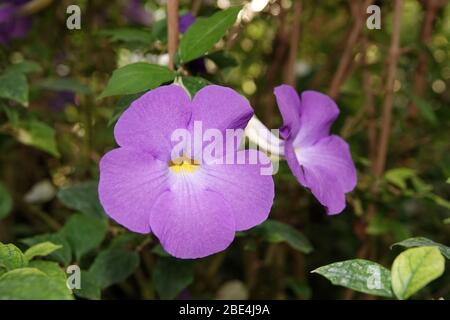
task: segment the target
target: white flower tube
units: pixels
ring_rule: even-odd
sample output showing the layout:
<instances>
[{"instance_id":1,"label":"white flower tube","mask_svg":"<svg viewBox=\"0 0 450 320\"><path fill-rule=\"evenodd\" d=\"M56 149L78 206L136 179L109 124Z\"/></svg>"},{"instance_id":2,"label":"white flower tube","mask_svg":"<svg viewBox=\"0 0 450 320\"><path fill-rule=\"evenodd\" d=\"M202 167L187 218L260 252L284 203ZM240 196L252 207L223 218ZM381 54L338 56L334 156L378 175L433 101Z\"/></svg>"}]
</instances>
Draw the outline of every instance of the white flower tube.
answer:
<instances>
[{"instance_id":1,"label":"white flower tube","mask_svg":"<svg viewBox=\"0 0 450 320\"><path fill-rule=\"evenodd\" d=\"M247 127L245 129L245 134L248 138L251 143L256 145L261 150L272 155L280 157L284 156L284 142L279 137L279 129L274 129L270 130L255 116L253 116L248 123Z\"/></svg>"}]
</instances>

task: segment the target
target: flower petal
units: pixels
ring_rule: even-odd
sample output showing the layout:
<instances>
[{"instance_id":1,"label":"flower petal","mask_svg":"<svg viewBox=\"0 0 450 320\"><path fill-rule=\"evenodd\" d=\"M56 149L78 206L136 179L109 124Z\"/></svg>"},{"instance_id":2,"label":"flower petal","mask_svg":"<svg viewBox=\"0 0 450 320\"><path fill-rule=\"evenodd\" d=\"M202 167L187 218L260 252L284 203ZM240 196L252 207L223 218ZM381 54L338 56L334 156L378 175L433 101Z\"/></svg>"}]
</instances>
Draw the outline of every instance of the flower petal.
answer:
<instances>
[{"instance_id":1,"label":"flower petal","mask_svg":"<svg viewBox=\"0 0 450 320\"><path fill-rule=\"evenodd\" d=\"M172 255L179 258L189 259L200 258L222 251L228 247L233 240L235 232L235 227L233 214L231 208L221 194L200 188L193 183L188 181L184 181L177 184L176 188L163 194L157 201L152 210L150 217L150 225L154 233L159 239L165 250Z\"/></svg>"},{"instance_id":2,"label":"flower petal","mask_svg":"<svg viewBox=\"0 0 450 320\"><path fill-rule=\"evenodd\" d=\"M274 91L279 109L283 119L283 126L281 130L281 134L284 139L286 139L291 136L295 136L297 134L300 127L300 112L301 104L300 99L295 89L288 85L281 85L276 87Z\"/></svg>"},{"instance_id":3,"label":"flower petal","mask_svg":"<svg viewBox=\"0 0 450 320\"><path fill-rule=\"evenodd\" d=\"M295 147L303 147L312 145L321 139L329 135L331 126L339 114L339 109L333 100L329 97L321 93L313 91L304 91L301 96L300 123L300 128L298 133L295 138L293 143Z\"/></svg>"},{"instance_id":4,"label":"flower petal","mask_svg":"<svg viewBox=\"0 0 450 320\"><path fill-rule=\"evenodd\" d=\"M327 209L327 214L336 214L341 212L345 207L345 193L352 191L356 185L357 180L356 173L356 169L352 160L348 144L341 138L337 136L330 136L320 140L317 144L309 147L294 149L290 143L286 150L288 164L296 177L302 185L310 189L314 195Z\"/></svg>"},{"instance_id":5,"label":"flower petal","mask_svg":"<svg viewBox=\"0 0 450 320\"><path fill-rule=\"evenodd\" d=\"M237 231L247 230L261 223L267 219L273 203L274 195L274 184L272 176L272 164L270 159L263 153L256 150L246 150L237 152L237 157L246 161L241 164L204 165L204 169L206 174L205 180L207 181L208 189L222 194L232 208Z\"/></svg>"},{"instance_id":6,"label":"flower petal","mask_svg":"<svg viewBox=\"0 0 450 320\"><path fill-rule=\"evenodd\" d=\"M122 147L126 146L148 151L160 160L169 161L172 146L171 135L177 129L186 129L191 115L191 111L189 98L184 89L177 85L170 85L160 87L150 91L134 101L118 120L114 132L117 143Z\"/></svg>"},{"instance_id":7,"label":"flower petal","mask_svg":"<svg viewBox=\"0 0 450 320\"><path fill-rule=\"evenodd\" d=\"M209 85L197 92L192 101L192 118L190 124L190 128L194 126L194 121L201 121L203 129L217 129L223 132L227 129L244 129L253 114L253 110L247 100L242 96L230 88L214 85Z\"/></svg>"},{"instance_id":8,"label":"flower petal","mask_svg":"<svg viewBox=\"0 0 450 320\"><path fill-rule=\"evenodd\" d=\"M150 233L149 218L152 207L157 199L163 192L169 188L167 164L154 158L152 155L147 152L138 151L128 148L119 148L111 151L104 155L100 162L99 198L102 205L108 215L120 224L135 232L144 233Z\"/></svg>"}]
</instances>

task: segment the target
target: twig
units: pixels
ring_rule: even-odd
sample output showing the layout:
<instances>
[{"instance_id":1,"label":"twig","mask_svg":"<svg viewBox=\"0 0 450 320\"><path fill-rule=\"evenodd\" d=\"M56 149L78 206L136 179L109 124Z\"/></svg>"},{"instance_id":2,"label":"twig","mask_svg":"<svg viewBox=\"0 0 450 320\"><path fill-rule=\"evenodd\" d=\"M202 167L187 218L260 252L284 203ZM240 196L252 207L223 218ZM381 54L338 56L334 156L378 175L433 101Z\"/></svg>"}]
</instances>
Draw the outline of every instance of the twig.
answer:
<instances>
[{"instance_id":1,"label":"twig","mask_svg":"<svg viewBox=\"0 0 450 320\"><path fill-rule=\"evenodd\" d=\"M438 11L446 2L446 0L428 0L426 1L422 1L422 4L425 9L425 15L422 24L420 39L421 44L425 47L428 46L432 38L434 23ZM413 89L414 95L421 97L425 94L426 86L426 76L428 69L428 57L427 53L423 50L421 50L418 56L418 60L416 70L414 77ZM412 100L408 108L410 117L414 119L417 115L417 105Z\"/></svg>"},{"instance_id":2,"label":"twig","mask_svg":"<svg viewBox=\"0 0 450 320\"><path fill-rule=\"evenodd\" d=\"M24 15L29 15L34 14L40 11L51 4L54 0L33 0L23 5L19 8L19 14Z\"/></svg>"},{"instance_id":3,"label":"twig","mask_svg":"<svg viewBox=\"0 0 450 320\"><path fill-rule=\"evenodd\" d=\"M338 68L335 73L331 82L330 87L328 94L335 100L339 94L341 87L345 80L348 75L349 67L352 60L353 52L356 43L362 31L364 24L365 11L367 6L371 4L373 0L365 0L362 4L355 1L350 1L350 3L353 15L354 21L353 25L346 42L346 46L339 63Z\"/></svg>"},{"instance_id":4,"label":"twig","mask_svg":"<svg viewBox=\"0 0 450 320\"><path fill-rule=\"evenodd\" d=\"M168 17L167 21L168 25L168 42L169 64L169 68L173 70L175 66L175 57L178 45L179 31L179 19L178 14L179 0L168 0L167 5L167 13Z\"/></svg>"},{"instance_id":5,"label":"twig","mask_svg":"<svg viewBox=\"0 0 450 320\"><path fill-rule=\"evenodd\" d=\"M287 62L285 66L284 78L284 82L292 86L295 86L296 78L295 66L300 38L300 31L301 25L300 23L302 11L302 0L297 0L294 5L294 11L292 24L291 31L291 37L289 50Z\"/></svg>"},{"instance_id":6,"label":"twig","mask_svg":"<svg viewBox=\"0 0 450 320\"><path fill-rule=\"evenodd\" d=\"M387 62L387 74L385 96L382 111L382 118L380 134L380 138L378 146L377 155L374 165L374 171L375 177L379 178L384 173L391 127L391 123L394 94L394 86L398 62L400 54L400 36L402 0L395 0L394 3L393 31L391 41Z\"/></svg>"}]
</instances>

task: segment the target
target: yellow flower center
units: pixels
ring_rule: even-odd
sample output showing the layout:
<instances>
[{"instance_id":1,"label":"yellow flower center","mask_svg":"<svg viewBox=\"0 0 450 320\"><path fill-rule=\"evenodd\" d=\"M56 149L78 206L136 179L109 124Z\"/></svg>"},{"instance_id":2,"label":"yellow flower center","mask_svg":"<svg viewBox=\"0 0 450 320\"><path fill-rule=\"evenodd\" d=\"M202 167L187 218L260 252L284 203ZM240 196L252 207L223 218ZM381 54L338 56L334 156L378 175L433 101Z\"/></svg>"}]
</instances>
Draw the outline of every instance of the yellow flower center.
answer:
<instances>
[{"instance_id":1,"label":"yellow flower center","mask_svg":"<svg viewBox=\"0 0 450 320\"><path fill-rule=\"evenodd\" d=\"M198 168L199 166L198 162L184 156L179 158L178 158L169 162L169 169L176 173L191 173L195 172Z\"/></svg>"}]
</instances>

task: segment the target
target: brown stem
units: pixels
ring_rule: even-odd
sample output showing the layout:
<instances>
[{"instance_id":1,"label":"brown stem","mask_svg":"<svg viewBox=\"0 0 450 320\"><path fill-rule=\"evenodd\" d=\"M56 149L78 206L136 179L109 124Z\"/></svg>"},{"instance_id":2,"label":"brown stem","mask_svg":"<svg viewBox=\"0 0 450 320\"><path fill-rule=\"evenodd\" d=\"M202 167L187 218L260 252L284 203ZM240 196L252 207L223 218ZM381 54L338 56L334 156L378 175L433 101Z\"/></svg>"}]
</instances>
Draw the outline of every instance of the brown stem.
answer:
<instances>
[{"instance_id":1,"label":"brown stem","mask_svg":"<svg viewBox=\"0 0 450 320\"><path fill-rule=\"evenodd\" d=\"M167 18L168 27L168 42L169 64L169 68L173 70L175 66L175 57L178 45L179 31L179 18L178 14L179 0L168 0L167 5L167 13L168 19Z\"/></svg>"},{"instance_id":2,"label":"brown stem","mask_svg":"<svg viewBox=\"0 0 450 320\"><path fill-rule=\"evenodd\" d=\"M352 69L349 67L352 60L354 48L361 33L364 25L365 18L365 14L367 6L371 4L373 0L365 0L364 2L360 3L356 1L350 1L350 5L353 13L354 22L351 30L347 39L345 49L341 57L340 62L331 82L330 87L328 94L334 99L336 99L340 92L341 87L348 75L348 71Z\"/></svg>"},{"instance_id":3,"label":"brown stem","mask_svg":"<svg viewBox=\"0 0 450 320\"><path fill-rule=\"evenodd\" d=\"M425 15L422 24L420 39L421 45L424 47L428 46L431 41L432 37L435 18L438 11L446 2L441 0L430 0L426 1L422 1L423 6L425 9ZM418 56L418 60L416 70L414 77L413 88L414 95L421 97L425 94L426 86L426 77L428 70L428 56L425 50L421 50ZM408 109L409 111L409 116L414 119L417 115L417 107L415 103L411 101Z\"/></svg>"},{"instance_id":4,"label":"brown stem","mask_svg":"<svg viewBox=\"0 0 450 320\"><path fill-rule=\"evenodd\" d=\"M34 14L40 11L51 4L54 0L32 0L25 4L20 7L19 12L22 15L29 15Z\"/></svg>"},{"instance_id":5,"label":"brown stem","mask_svg":"<svg viewBox=\"0 0 450 320\"><path fill-rule=\"evenodd\" d=\"M297 0L294 5L294 11L292 24L291 31L291 37L289 50L287 62L285 66L284 78L284 82L292 86L295 86L296 82L295 64L299 45L300 37L300 30L301 26L300 22L302 11L302 0Z\"/></svg>"},{"instance_id":6,"label":"brown stem","mask_svg":"<svg viewBox=\"0 0 450 320\"><path fill-rule=\"evenodd\" d=\"M392 112L394 96L394 86L398 62L400 54L400 38L401 16L402 0L394 0L393 30L387 62L387 73L385 93L385 97L382 109L382 118L379 142L376 159L374 165L374 171L375 177L379 178L384 172L388 148L389 136L390 138Z\"/></svg>"}]
</instances>

